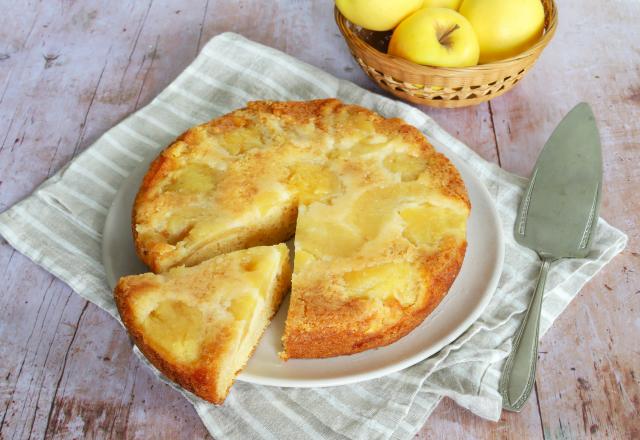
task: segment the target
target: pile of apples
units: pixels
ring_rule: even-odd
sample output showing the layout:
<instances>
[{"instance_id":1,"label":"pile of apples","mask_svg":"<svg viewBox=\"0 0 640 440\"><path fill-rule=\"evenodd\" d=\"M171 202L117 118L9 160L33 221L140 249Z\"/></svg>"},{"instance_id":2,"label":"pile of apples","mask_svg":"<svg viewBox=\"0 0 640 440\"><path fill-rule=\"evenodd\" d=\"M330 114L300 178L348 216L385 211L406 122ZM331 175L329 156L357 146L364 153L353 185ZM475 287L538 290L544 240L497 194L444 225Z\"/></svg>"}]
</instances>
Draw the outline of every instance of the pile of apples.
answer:
<instances>
[{"instance_id":1,"label":"pile of apples","mask_svg":"<svg viewBox=\"0 0 640 440\"><path fill-rule=\"evenodd\" d=\"M514 56L532 46L543 34L545 13L541 0L336 0L336 6L347 19L363 28L375 31L393 31L388 50L389 54L401 57L418 64L442 67L464 67L493 62Z\"/></svg>"}]
</instances>

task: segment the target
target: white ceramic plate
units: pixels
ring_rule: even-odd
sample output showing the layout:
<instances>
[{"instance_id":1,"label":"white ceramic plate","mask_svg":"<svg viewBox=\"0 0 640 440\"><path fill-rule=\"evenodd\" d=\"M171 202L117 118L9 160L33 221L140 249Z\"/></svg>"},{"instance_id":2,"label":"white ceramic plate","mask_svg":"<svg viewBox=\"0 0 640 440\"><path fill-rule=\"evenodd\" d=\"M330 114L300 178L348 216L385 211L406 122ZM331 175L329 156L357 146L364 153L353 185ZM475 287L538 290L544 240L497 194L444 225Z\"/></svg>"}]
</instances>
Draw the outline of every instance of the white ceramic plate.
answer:
<instances>
[{"instance_id":1,"label":"white ceramic plate","mask_svg":"<svg viewBox=\"0 0 640 440\"><path fill-rule=\"evenodd\" d=\"M288 304L286 300L264 335L248 365L237 379L258 384L288 387L314 387L333 386L373 379L408 367L432 355L463 333L480 315L488 303L495 289L502 269L504 249L502 233L498 214L488 191L461 160L444 148L437 148L456 164L466 184L472 206L471 215L468 224L468 246L462 268L449 293L433 313L419 326L406 336L391 345L357 354L326 359L281 361L276 354L282 349L280 339L283 332ZM149 158L123 183L108 213L103 234L103 259L109 284L113 289L119 276L142 273L149 270L137 258L133 245L130 220L133 201L146 170L153 158Z\"/></svg>"}]
</instances>

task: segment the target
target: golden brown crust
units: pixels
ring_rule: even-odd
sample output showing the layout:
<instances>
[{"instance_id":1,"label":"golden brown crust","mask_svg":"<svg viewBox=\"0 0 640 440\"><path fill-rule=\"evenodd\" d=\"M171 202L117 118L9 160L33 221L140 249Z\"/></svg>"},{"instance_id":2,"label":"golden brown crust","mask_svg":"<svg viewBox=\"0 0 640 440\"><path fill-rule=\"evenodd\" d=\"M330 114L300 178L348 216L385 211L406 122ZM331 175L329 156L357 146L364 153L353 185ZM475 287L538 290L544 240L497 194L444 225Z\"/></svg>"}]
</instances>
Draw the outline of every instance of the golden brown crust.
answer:
<instances>
[{"instance_id":1,"label":"golden brown crust","mask_svg":"<svg viewBox=\"0 0 640 440\"><path fill-rule=\"evenodd\" d=\"M446 295L460 270L466 249L466 243L451 249L447 253L426 257L423 266L429 273L424 276L432 282L430 291L424 298L424 302L416 307L410 307L406 309L402 319L392 326L384 328L377 332L368 334L349 323L340 329L327 331L324 327L305 332L291 326L287 326L283 339L286 349L281 355L284 361L290 358L324 358L357 353L370 349L388 345L398 340L410 332L423 322L428 315L434 310ZM353 309L349 310L352 303L345 307L347 315L352 314ZM336 314L324 318L330 320L338 319ZM441 264L445 259L448 264Z\"/></svg>"},{"instance_id":2,"label":"golden brown crust","mask_svg":"<svg viewBox=\"0 0 640 440\"><path fill-rule=\"evenodd\" d=\"M222 404L226 395L218 395L217 388L216 375L208 375L207 370L199 365L208 363L210 370L217 370L220 356L219 349L223 344L210 343L207 347L207 356L211 361L202 360L196 367L182 365L166 359L145 342L145 337L142 329L135 320L130 300L131 296L139 294L139 290L130 288L127 284L127 280L123 277L115 288L114 297L121 319L134 343L152 364L169 379L202 398L215 404ZM225 339L230 335L220 334L219 339Z\"/></svg>"},{"instance_id":3,"label":"golden brown crust","mask_svg":"<svg viewBox=\"0 0 640 440\"><path fill-rule=\"evenodd\" d=\"M149 361L168 378L194 394L214 404L222 404L226 397L236 377L246 366L246 362L251 356L257 345L252 348L251 353L238 370L233 373L233 381L226 386L225 391L221 393L218 381L222 362L224 357L230 355L226 351L226 342L232 335L229 328L221 327L218 332L203 344L200 356L196 361L186 364L177 362L155 349L146 341L147 337L142 327L135 317L134 303L137 296L144 294L147 289L153 289L164 282L163 275L146 274L121 278L114 291L115 302L122 320L132 340ZM284 296L290 287L291 269L288 252L284 252L276 279L273 285L273 293L267 325L277 311ZM188 286L191 283L206 283L212 280L198 279L198 274L194 272L193 279L186 280L184 284ZM266 324L260 331L259 340L267 329ZM210 264L209 261L201 264Z\"/></svg>"},{"instance_id":4,"label":"golden brown crust","mask_svg":"<svg viewBox=\"0 0 640 440\"><path fill-rule=\"evenodd\" d=\"M144 201L150 189L158 178L158 174L166 160L162 152L150 165L148 170L144 177L133 204L132 211L132 224L131 224L134 243L136 252L138 256L144 263L148 265L153 272L158 272L157 267L155 263L155 259L150 256L150 250L141 240L138 234L136 227L139 217L138 212L138 208Z\"/></svg>"}]
</instances>

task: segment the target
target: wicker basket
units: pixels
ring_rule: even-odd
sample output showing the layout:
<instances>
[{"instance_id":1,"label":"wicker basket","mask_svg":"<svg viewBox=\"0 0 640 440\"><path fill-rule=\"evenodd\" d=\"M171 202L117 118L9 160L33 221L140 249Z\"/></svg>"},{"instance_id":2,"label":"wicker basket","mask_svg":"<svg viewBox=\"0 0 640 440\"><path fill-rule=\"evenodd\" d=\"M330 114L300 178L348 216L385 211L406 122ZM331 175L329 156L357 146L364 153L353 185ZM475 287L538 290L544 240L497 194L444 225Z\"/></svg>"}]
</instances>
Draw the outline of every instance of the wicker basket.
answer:
<instances>
[{"instance_id":1,"label":"wicker basket","mask_svg":"<svg viewBox=\"0 0 640 440\"><path fill-rule=\"evenodd\" d=\"M382 88L402 99L418 104L447 108L475 105L501 95L512 88L526 73L533 65L554 34L557 26L557 9L553 0L542 0L545 11L545 32L536 44L517 56L496 62L463 68L445 68L419 65L404 59L386 54L386 50L391 36L391 32L375 32L364 29L350 22L335 7L335 20L354 58L366 74Z\"/></svg>"}]
</instances>

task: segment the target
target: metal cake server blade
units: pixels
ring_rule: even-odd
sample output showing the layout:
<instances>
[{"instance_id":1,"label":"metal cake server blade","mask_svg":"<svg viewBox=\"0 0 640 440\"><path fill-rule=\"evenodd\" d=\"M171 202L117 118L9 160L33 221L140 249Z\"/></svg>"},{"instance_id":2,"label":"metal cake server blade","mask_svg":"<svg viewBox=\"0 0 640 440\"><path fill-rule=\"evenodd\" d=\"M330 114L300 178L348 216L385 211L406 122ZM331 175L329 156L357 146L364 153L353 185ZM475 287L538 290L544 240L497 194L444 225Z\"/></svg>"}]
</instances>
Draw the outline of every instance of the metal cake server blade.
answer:
<instances>
[{"instance_id":1,"label":"metal cake server blade","mask_svg":"<svg viewBox=\"0 0 640 440\"><path fill-rule=\"evenodd\" d=\"M542 265L536 288L530 301L525 318L515 335L512 352L507 359L500 381L499 389L503 399L503 408L512 411L520 411L529 397L535 379L540 313L545 283L551 262L561 258L582 258L588 254L598 218L602 181L602 158L600 140L593 112L588 104L580 103L569 112L556 128L541 152L519 209L514 228L515 239L520 244L536 251L542 260Z\"/></svg>"}]
</instances>

